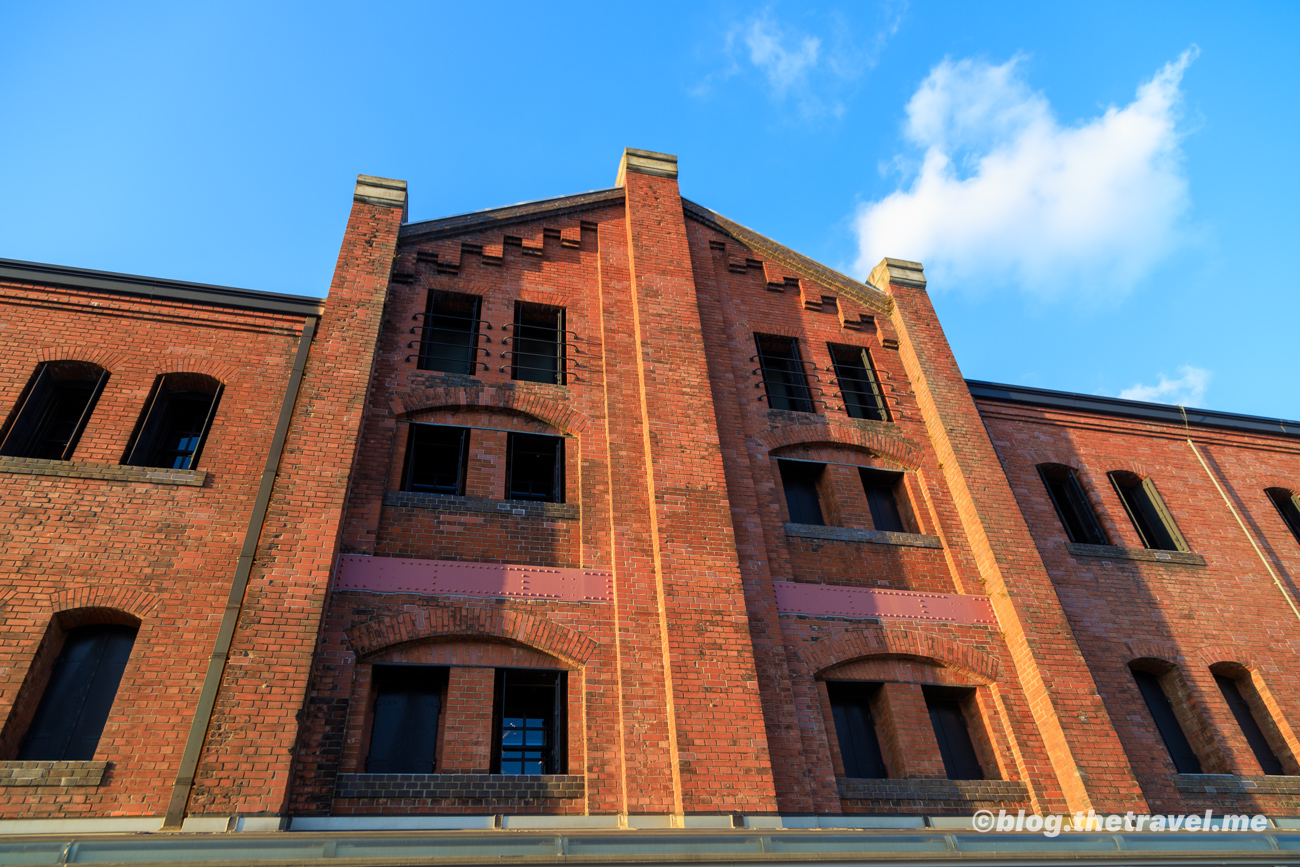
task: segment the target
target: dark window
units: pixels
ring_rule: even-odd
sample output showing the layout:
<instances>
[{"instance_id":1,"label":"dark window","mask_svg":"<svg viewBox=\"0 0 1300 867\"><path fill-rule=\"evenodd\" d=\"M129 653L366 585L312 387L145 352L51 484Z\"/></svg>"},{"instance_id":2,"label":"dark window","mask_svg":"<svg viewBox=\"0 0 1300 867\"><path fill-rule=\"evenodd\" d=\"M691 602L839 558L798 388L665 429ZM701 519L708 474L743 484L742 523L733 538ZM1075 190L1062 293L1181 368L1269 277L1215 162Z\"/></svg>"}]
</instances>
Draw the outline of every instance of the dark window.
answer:
<instances>
[{"instance_id":1,"label":"dark window","mask_svg":"<svg viewBox=\"0 0 1300 867\"><path fill-rule=\"evenodd\" d=\"M1076 543L1104 545L1108 543L1090 503L1074 469L1058 464L1042 464L1037 467L1069 540Z\"/></svg>"},{"instance_id":2,"label":"dark window","mask_svg":"<svg viewBox=\"0 0 1300 867\"><path fill-rule=\"evenodd\" d=\"M470 375L475 374L478 364L478 345L481 299L474 295L431 290L424 319L419 366L423 369Z\"/></svg>"},{"instance_id":3,"label":"dark window","mask_svg":"<svg viewBox=\"0 0 1300 867\"><path fill-rule=\"evenodd\" d=\"M107 371L91 363L68 361L42 363L30 381L6 430L0 450L0 455L55 460L66 460L71 458L79 438L109 375Z\"/></svg>"},{"instance_id":4,"label":"dark window","mask_svg":"<svg viewBox=\"0 0 1300 867\"><path fill-rule=\"evenodd\" d=\"M755 334L758 351L757 358L761 367L769 408L810 413L815 411L807 378L800 355L797 338Z\"/></svg>"},{"instance_id":5,"label":"dark window","mask_svg":"<svg viewBox=\"0 0 1300 867\"><path fill-rule=\"evenodd\" d=\"M403 489L407 491L464 496L470 432L467 428L425 424L410 424Z\"/></svg>"},{"instance_id":6,"label":"dark window","mask_svg":"<svg viewBox=\"0 0 1300 867\"><path fill-rule=\"evenodd\" d=\"M853 418L889 421L887 405L867 348L828 344L846 413Z\"/></svg>"},{"instance_id":7,"label":"dark window","mask_svg":"<svg viewBox=\"0 0 1300 867\"><path fill-rule=\"evenodd\" d=\"M1151 479L1143 479L1129 472L1111 472L1109 476L1146 548L1151 549L1185 551L1190 551Z\"/></svg>"},{"instance_id":8,"label":"dark window","mask_svg":"<svg viewBox=\"0 0 1300 867\"><path fill-rule=\"evenodd\" d=\"M93 759L131 651L137 630L130 627L115 625L96 625L69 630L28 730L20 746L17 759L27 761L88 761Z\"/></svg>"},{"instance_id":9,"label":"dark window","mask_svg":"<svg viewBox=\"0 0 1300 867\"><path fill-rule=\"evenodd\" d=\"M1290 530L1297 540L1300 541L1300 496L1289 490L1282 488L1271 488L1266 490L1266 494L1277 509Z\"/></svg>"},{"instance_id":10,"label":"dark window","mask_svg":"<svg viewBox=\"0 0 1300 867\"><path fill-rule=\"evenodd\" d=\"M214 379L203 375L181 373L158 376L125 462L129 465L181 469L191 469L197 462L221 395L222 385Z\"/></svg>"},{"instance_id":11,"label":"dark window","mask_svg":"<svg viewBox=\"0 0 1300 867\"><path fill-rule=\"evenodd\" d=\"M564 441L562 437L513 433L508 435L507 478L507 499L553 502L564 502Z\"/></svg>"},{"instance_id":12,"label":"dark window","mask_svg":"<svg viewBox=\"0 0 1300 867\"><path fill-rule=\"evenodd\" d=\"M448 682L448 670L444 667L416 665L377 665L372 668L374 701L369 752L366 762L366 773L393 773L428 774L435 772L435 756L441 700Z\"/></svg>"},{"instance_id":13,"label":"dark window","mask_svg":"<svg viewBox=\"0 0 1300 867\"><path fill-rule=\"evenodd\" d=\"M1216 682L1264 773L1271 775L1281 775L1285 773L1281 763L1272 748L1241 691L1237 681L1227 676L1215 674Z\"/></svg>"},{"instance_id":14,"label":"dark window","mask_svg":"<svg viewBox=\"0 0 1300 867\"><path fill-rule=\"evenodd\" d=\"M896 491L901 479L901 474L860 468L860 475L868 503L874 528L881 531L907 532L896 500Z\"/></svg>"},{"instance_id":15,"label":"dark window","mask_svg":"<svg viewBox=\"0 0 1300 867\"><path fill-rule=\"evenodd\" d=\"M1133 670L1132 673L1178 773L1197 774L1202 772L1200 762L1192 748L1175 714L1172 703L1164 690L1159 676L1145 671Z\"/></svg>"},{"instance_id":16,"label":"dark window","mask_svg":"<svg viewBox=\"0 0 1300 867\"><path fill-rule=\"evenodd\" d=\"M496 730L500 736L494 742L493 772L502 774L535 775L564 773L565 757L565 673L559 671L526 669L498 669L496 675Z\"/></svg>"},{"instance_id":17,"label":"dark window","mask_svg":"<svg viewBox=\"0 0 1300 867\"><path fill-rule=\"evenodd\" d=\"M962 706L964 698L958 690L940 687L924 687L923 691L932 726L936 737L948 779L984 779L984 774L970 736Z\"/></svg>"},{"instance_id":18,"label":"dark window","mask_svg":"<svg viewBox=\"0 0 1300 867\"><path fill-rule=\"evenodd\" d=\"M512 379L555 384L565 384L565 312L563 308L522 302L517 302L513 335L511 339Z\"/></svg>"},{"instance_id":19,"label":"dark window","mask_svg":"<svg viewBox=\"0 0 1300 867\"><path fill-rule=\"evenodd\" d=\"M825 523L819 502L818 485L825 468L825 464L803 461L777 460L791 522L797 524L821 525Z\"/></svg>"},{"instance_id":20,"label":"dark window","mask_svg":"<svg viewBox=\"0 0 1300 867\"><path fill-rule=\"evenodd\" d=\"M883 758L869 702L880 684L855 682L826 682L838 741L846 778L887 778L888 774Z\"/></svg>"}]
</instances>

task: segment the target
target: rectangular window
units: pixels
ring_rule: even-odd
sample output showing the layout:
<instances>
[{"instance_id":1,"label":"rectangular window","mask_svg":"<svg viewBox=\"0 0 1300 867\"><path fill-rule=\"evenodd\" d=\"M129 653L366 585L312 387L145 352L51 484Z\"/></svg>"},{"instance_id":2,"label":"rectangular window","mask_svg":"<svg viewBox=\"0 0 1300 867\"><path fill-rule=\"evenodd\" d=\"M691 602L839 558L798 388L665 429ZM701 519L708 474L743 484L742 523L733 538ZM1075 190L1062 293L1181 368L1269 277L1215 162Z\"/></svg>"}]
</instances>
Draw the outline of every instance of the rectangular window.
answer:
<instances>
[{"instance_id":1,"label":"rectangular window","mask_svg":"<svg viewBox=\"0 0 1300 867\"><path fill-rule=\"evenodd\" d=\"M161 376L155 382L154 389L125 462L129 465L178 469L190 469L196 464L216 410L223 388L221 382L201 374L178 373Z\"/></svg>"},{"instance_id":2,"label":"rectangular window","mask_svg":"<svg viewBox=\"0 0 1300 867\"><path fill-rule=\"evenodd\" d=\"M25 761L89 761L93 759L132 649L137 629L118 625L97 625L72 629L67 634L35 713L19 749L17 759Z\"/></svg>"},{"instance_id":3,"label":"rectangular window","mask_svg":"<svg viewBox=\"0 0 1300 867\"><path fill-rule=\"evenodd\" d=\"M859 468L860 477L866 494L874 528L881 531L900 532L907 532L897 502L896 493L902 474Z\"/></svg>"},{"instance_id":4,"label":"rectangular window","mask_svg":"<svg viewBox=\"0 0 1300 867\"><path fill-rule=\"evenodd\" d=\"M426 424L410 424L409 428L403 490L415 492L460 496L464 496L469 447L470 432L468 428Z\"/></svg>"},{"instance_id":5,"label":"rectangular window","mask_svg":"<svg viewBox=\"0 0 1300 867\"><path fill-rule=\"evenodd\" d=\"M82 362L59 361L41 364L33 377L0 445L0 455L53 460L70 460L80 435L108 378L108 371L93 364Z\"/></svg>"},{"instance_id":6,"label":"rectangular window","mask_svg":"<svg viewBox=\"0 0 1300 867\"><path fill-rule=\"evenodd\" d=\"M887 405L869 352L866 348L832 344L828 344L845 410L850 417L880 421L889 421Z\"/></svg>"},{"instance_id":7,"label":"rectangular window","mask_svg":"<svg viewBox=\"0 0 1300 867\"><path fill-rule=\"evenodd\" d=\"M1270 775L1281 775L1285 773L1282 764L1270 745L1251 708L1241 691L1237 681L1227 676L1215 674L1215 680L1264 773Z\"/></svg>"},{"instance_id":8,"label":"rectangular window","mask_svg":"<svg viewBox=\"0 0 1300 867\"><path fill-rule=\"evenodd\" d=\"M1145 671L1131 670L1135 680L1178 773L1189 774L1202 774L1200 761L1193 750L1175 714L1172 704L1165 691L1158 675Z\"/></svg>"},{"instance_id":9,"label":"rectangular window","mask_svg":"<svg viewBox=\"0 0 1300 867\"><path fill-rule=\"evenodd\" d=\"M480 320L481 299L474 295L441 291L430 291L427 308L424 317L419 365L422 369L469 375L474 375L478 365L478 344Z\"/></svg>"},{"instance_id":10,"label":"rectangular window","mask_svg":"<svg viewBox=\"0 0 1300 867\"><path fill-rule=\"evenodd\" d=\"M494 740L493 773L516 775L561 774L565 772L565 711L566 677L563 671L528 669L498 669L496 673L495 698L495 729L499 736Z\"/></svg>"},{"instance_id":11,"label":"rectangular window","mask_svg":"<svg viewBox=\"0 0 1300 867\"><path fill-rule=\"evenodd\" d=\"M962 706L968 691L941 687L922 687L932 726L936 737L948 779L969 780L984 779L984 774L971 738Z\"/></svg>"},{"instance_id":12,"label":"rectangular window","mask_svg":"<svg viewBox=\"0 0 1300 867\"><path fill-rule=\"evenodd\" d=\"M565 308L521 302L516 302L514 328L511 339L512 379L551 384L565 384Z\"/></svg>"},{"instance_id":13,"label":"rectangular window","mask_svg":"<svg viewBox=\"0 0 1300 867\"><path fill-rule=\"evenodd\" d=\"M757 356L763 377L769 408L783 410L812 413L815 409L796 338L756 334Z\"/></svg>"},{"instance_id":14,"label":"rectangular window","mask_svg":"<svg viewBox=\"0 0 1300 867\"><path fill-rule=\"evenodd\" d=\"M825 464L804 461L778 460L778 467L780 472L791 523L813 525L825 525L820 504L818 484L825 470Z\"/></svg>"},{"instance_id":15,"label":"rectangular window","mask_svg":"<svg viewBox=\"0 0 1300 867\"><path fill-rule=\"evenodd\" d=\"M1146 548L1159 550L1190 551L1157 490L1152 479L1143 479L1129 472L1111 472L1109 476Z\"/></svg>"},{"instance_id":16,"label":"rectangular window","mask_svg":"<svg viewBox=\"0 0 1300 867\"><path fill-rule=\"evenodd\" d=\"M879 688L879 684L858 682L828 682L827 686L838 743L846 777L879 779L888 777L870 707L871 698Z\"/></svg>"},{"instance_id":17,"label":"rectangular window","mask_svg":"<svg viewBox=\"0 0 1300 867\"><path fill-rule=\"evenodd\" d=\"M426 774L435 773L435 758L440 711L448 680L448 668L439 666L409 665L375 665L372 670L374 699L369 751L366 762L366 773Z\"/></svg>"},{"instance_id":18,"label":"rectangular window","mask_svg":"<svg viewBox=\"0 0 1300 867\"><path fill-rule=\"evenodd\" d=\"M1069 540L1076 543L1104 545L1108 543L1074 468L1056 464L1044 464L1037 467Z\"/></svg>"},{"instance_id":19,"label":"rectangular window","mask_svg":"<svg viewBox=\"0 0 1300 867\"><path fill-rule=\"evenodd\" d=\"M507 499L563 503L565 499L564 470L564 441L563 437L510 433L507 439Z\"/></svg>"},{"instance_id":20,"label":"rectangular window","mask_svg":"<svg viewBox=\"0 0 1300 867\"><path fill-rule=\"evenodd\" d=\"M1266 490L1267 495L1278 511L1295 538L1300 542L1300 496L1291 491L1284 488L1271 488Z\"/></svg>"}]
</instances>

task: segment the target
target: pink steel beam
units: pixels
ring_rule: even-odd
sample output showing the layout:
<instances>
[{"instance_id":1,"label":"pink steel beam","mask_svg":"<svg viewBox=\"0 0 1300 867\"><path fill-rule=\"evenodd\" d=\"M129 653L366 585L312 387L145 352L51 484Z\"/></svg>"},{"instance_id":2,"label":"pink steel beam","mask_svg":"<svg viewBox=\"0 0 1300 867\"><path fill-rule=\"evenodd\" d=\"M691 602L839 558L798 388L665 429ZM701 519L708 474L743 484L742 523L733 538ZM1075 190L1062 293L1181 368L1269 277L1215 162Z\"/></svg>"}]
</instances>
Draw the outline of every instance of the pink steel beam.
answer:
<instances>
[{"instance_id":1,"label":"pink steel beam","mask_svg":"<svg viewBox=\"0 0 1300 867\"><path fill-rule=\"evenodd\" d=\"M607 571L454 561L429 560L353 555L340 555L335 579L334 590L359 590L387 593L447 594L487 597L516 597L578 602L612 602L612 573Z\"/></svg>"},{"instance_id":2,"label":"pink steel beam","mask_svg":"<svg viewBox=\"0 0 1300 867\"><path fill-rule=\"evenodd\" d=\"M998 625L987 598L967 595L923 593L917 592L776 581L774 585L779 613L861 618L872 617L895 617L947 622L959 624Z\"/></svg>"}]
</instances>

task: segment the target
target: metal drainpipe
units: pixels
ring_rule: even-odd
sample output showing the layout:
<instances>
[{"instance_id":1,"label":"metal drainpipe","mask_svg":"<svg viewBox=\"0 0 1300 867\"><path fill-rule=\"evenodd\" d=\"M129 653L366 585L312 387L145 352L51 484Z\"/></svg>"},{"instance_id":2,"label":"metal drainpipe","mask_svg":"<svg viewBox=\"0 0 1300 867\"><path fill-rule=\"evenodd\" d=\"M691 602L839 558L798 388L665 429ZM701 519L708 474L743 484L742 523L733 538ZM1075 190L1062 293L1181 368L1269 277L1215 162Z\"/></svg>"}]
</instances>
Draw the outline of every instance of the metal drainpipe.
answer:
<instances>
[{"instance_id":1,"label":"metal drainpipe","mask_svg":"<svg viewBox=\"0 0 1300 867\"><path fill-rule=\"evenodd\" d=\"M210 657L207 672L175 781L163 826L164 830L181 830L202 748L204 744L248 584L254 559L287 435L289 425L300 387L306 360L319 317L308 316L305 321L293 366L267 458L214 648Z\"/></svg>"}]
</instances>

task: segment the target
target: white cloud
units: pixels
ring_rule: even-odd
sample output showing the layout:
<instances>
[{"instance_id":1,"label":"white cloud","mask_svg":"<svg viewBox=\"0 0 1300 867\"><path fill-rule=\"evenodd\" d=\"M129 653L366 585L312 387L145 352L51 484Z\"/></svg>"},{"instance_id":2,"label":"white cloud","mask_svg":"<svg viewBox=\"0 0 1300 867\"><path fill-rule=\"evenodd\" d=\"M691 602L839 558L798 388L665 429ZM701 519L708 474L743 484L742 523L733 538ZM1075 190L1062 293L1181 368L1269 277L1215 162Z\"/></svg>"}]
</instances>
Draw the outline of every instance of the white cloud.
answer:
<instances>
[{"instance_id":1,"label":"white cloud","mask_svg":"<svg viewBox=\"0 0 1300 867\"><path fill-rule=\"evenodd\" d=\"M883 256L921 260L935 285L973 286L1012 283L1037 296L1115 297L1127 291L1183 241L1182 219L1190 207L1178 126L1182 75L1199 50L1194 46L1138 87L1134 101L1072 126L1061 126L1043 94L1032 91L1022 76L1020 56L999 65L968 59L937 64L907 104L906 138L922 152L909 186L859 209L855 221L860 253L855 267L864 277Z\"/></svg>"},{"instance_id":2,"label":"white cloud","mask_svg":"<svg viewBox=\"0 0 1300 867\"><path fill-rule=\"evenodd\" d=\"M818 37L790 34L773 19L769 9L765 11L749 21L742 31L742 38L748 50L749 59L765 76L778 97L784 97L791 88L804 84L810 71L817 65L822 42Z\"/></svg>"},{"instance_id":3,"label":"white cloud","mask_svg":"<svg viewBox=\"0 0 1300 867\"><path fill-rule=\"evenodd\" d=\"M1124 399L1191 406L1203 406L1207 388L1212 375L1210 371L1184 364L1179 370L1182 375L1175 379L1168 378L1163 372L1158 375L1159 381L1154 385L1136 384L1120 392L1119 397Z\"/></svg>"}]
</instances>

